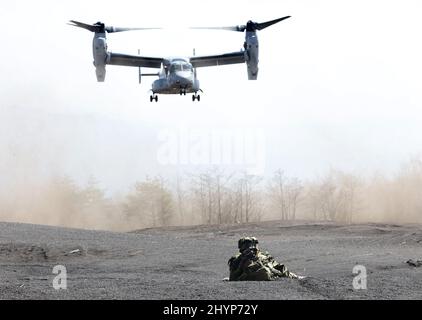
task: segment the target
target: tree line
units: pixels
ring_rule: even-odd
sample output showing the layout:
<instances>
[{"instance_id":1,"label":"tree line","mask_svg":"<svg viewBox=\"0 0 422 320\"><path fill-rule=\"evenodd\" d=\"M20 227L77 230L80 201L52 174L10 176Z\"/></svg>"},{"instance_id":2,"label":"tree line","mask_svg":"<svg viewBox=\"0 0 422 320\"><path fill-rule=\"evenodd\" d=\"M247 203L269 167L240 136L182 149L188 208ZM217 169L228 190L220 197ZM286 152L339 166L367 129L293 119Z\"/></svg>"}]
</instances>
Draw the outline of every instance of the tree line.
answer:
<instances>
[{"instance_id":1,"label":"tree line","mask_svg":"<svg viewBox=\"0 0 422 320\"><path fill-rule=\"evenodd\" d=\"M422 222L422 160L412 160L401 167L397 173L391 176L375 175L370 178L366 178L339 170L332 169L322 176L306 181L290 176L282 170L277 170L268 178L249 175L244 172L227 172L217 168L199 173L186 173L174 179L166 179L162 176L148 177L136 183L127 194L109 198L93 177L85 186L78 186L70 177L60 177L53 179L47 184L34 189L20 190L6 197L0 198L0 216L1 220L47 224L95 229L124 230L180 225L215 224L232 224L254 222L265 220L318 220L348 223L379 221L390 222Z\"/></svg>"}]
</instances>

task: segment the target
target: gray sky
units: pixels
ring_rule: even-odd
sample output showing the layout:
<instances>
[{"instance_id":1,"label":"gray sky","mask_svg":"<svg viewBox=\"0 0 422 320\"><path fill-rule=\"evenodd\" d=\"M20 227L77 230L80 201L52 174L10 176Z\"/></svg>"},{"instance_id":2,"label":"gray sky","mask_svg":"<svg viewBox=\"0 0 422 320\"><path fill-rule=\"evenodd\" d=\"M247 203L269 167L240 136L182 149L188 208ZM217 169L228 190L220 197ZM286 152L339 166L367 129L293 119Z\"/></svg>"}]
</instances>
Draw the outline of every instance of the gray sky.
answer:
<instances>
[{"instance_id":1,"label":"gray sky","mask_svg":"<svg viewBox=\"0 0 422 320\"><path fill-rule=\"evenodd\" d=\"M422 37L421 1L362 1L315 0L273 1L161 1L159 7L152 1L71 1L17 1L0 3L0 27L2 31L0 57L0 172L11 178L66 173L83 182L92 174L108 189L121 190L147 174L172 174L178 171L204 169L206 163L188 157L187 161L163 161L160 155L170 145L188 143L188 154L207 147L209 137L222 132L225 142L242 135L252 158L244 157L243 165L234 164L233 169L249 168L258 162L259 174L269 174L279 167L301 178L311 178L324 172L329 166L358 173L393 172L404 161L422 152ZM71 19L92 23L100 20L115 26L153 26L168 27L163 31L133 32L109 35L108 42L110 51L136 54L139 47L143 55L157 56L190 55L195 47L198 55L238 51L242 46L244 36L240 33L216 31L189 31L183 28L191 25L206 26L243 24L250 19L261 22L286 15L292 18L260 32L260 72L258 81L247 81L246 65L239 65L198 69L198 75L204 94L200 103L192 103L191 97L161 96L159 104L150 104L148 90L153 79L145 79L141 86L137 83L137 68L108 66L106 83L97 83L92 62L91 33L65 25Z\"/></svg>"}]
</instances>

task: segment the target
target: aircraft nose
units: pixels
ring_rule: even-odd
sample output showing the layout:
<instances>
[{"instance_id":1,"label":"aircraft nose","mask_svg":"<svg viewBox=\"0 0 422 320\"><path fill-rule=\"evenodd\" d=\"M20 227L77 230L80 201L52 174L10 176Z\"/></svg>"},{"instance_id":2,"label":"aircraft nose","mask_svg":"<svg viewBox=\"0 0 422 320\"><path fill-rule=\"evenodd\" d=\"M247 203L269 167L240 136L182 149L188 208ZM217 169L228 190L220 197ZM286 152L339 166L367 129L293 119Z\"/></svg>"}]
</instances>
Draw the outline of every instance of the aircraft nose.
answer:
<instances>
[{"instance_id":1,"label":"aircraft nose","mask_svg":"<svg viewBox=\"0 0 422 320\"><path fill-rule=\"evenodd\" d=\"M189 85L192 84L192 77L185 75L177 75L175 78L176 85L177 84L183 86Z\"/></svg>"}]
</instances>

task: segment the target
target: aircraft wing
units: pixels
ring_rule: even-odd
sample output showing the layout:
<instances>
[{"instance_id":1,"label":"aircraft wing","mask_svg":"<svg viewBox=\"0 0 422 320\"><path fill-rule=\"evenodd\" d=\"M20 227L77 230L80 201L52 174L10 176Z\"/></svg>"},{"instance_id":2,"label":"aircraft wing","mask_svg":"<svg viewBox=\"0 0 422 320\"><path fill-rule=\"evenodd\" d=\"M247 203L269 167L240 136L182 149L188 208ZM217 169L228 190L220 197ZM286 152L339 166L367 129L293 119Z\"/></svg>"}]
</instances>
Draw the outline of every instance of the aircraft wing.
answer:
<instances>
[{"instance_id":1,"label":"aircraft wing","mask_svg":"<svg viewBox=\"0 0 422 320\"><path fill-rule=\"evenodd\" d=\"M190 57L190 61L194 68L202 67L215 66L244 63L245 61L245 51L240 51L238 52L231 53L219 55L204 56L200 56Z\"/></svg>"},{"instance_id":2,"label":"aircraft wing","mask_svg":"<svg viewBox=\"0 0 422 320\"><path fill-rule=\"evenodd\" d=\"M109 58L106 63L110 65L129 66L137 67L154 68L161 68L161 64L164 62L164 58L144 57L140 56L123 54L115 53L109 53Z\"/></svg>"}]
</instances>

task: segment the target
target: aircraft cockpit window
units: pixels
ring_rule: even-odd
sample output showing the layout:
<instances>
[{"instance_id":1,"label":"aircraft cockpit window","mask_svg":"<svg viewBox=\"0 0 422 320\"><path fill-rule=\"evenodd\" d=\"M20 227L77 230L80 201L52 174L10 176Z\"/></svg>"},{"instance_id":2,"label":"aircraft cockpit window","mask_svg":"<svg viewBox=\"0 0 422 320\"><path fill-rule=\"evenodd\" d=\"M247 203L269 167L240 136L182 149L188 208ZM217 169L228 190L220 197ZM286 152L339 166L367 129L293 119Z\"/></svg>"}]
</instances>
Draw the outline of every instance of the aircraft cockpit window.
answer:
<instances>
[{"instance_id":1,"label":"aircraft cockpit window","mask_svg":"<svg viewBox=\"0 0 422 320\"><path fill-rule=\"evenodd\" d=\"M185 71L192 71L192 66L189 64L172 64L170 70L170 72Z\"/></svg>"},{"instance_id":2,"label":"aircraft cockpit window","mask_svg":"<svg viewBox=\"0 0 422 320\"><path fill-rule=\"evenodd\" d=\"M188 64L184 64L183 67L183 71L192 71L192 66Z\"/></svg>"},{"instance_id":3,"label":"aircraft cockpit window","mask_svg":"<svg viewBox=\"0 0 422 320\"><path fill-rule=\"evenodd\" d=\"M172 72L182 71L182 65L180 64L172 64L170 70Z\"/></svg>"}]
</instances>

